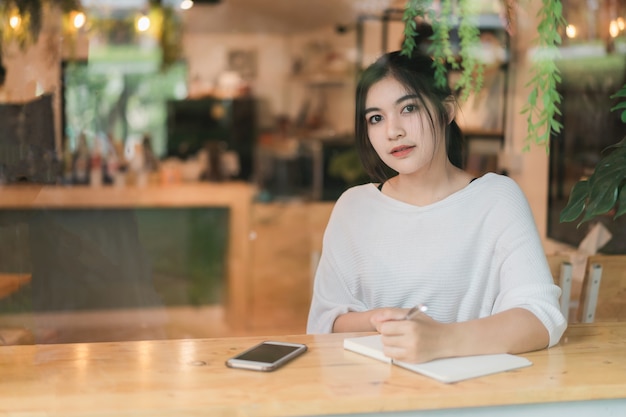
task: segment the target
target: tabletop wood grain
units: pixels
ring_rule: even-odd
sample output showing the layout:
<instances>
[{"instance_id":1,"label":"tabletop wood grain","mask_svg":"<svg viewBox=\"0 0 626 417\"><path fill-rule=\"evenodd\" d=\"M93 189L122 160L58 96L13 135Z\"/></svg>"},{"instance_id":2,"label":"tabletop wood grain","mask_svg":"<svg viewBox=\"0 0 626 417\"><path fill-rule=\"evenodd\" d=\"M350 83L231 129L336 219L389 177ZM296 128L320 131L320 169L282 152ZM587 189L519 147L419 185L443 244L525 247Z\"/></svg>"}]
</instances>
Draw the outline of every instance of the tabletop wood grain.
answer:
<instances>
[{"instance_id":1,"label":"tabletop wood grain","mask_svg":"<svg viewBox=\"0 0 626 417\"><path fill-rule=\"evenodd\" d=\"M227 358L259 341L276 338L260 337L54 345L0 346L0 415L93 416L133 415L148 416L285 416L414 410L626 398L626 323L598 323L590 325L571 325L560 344L553 348L523 355L535 364L530 367L452 384L443 384L423 376L342 349L343 338L354 334L280 336L279 340L307 343L309 351L278 371L267 373L226 368L224 363Z\"/></svg>"}]
</instances>

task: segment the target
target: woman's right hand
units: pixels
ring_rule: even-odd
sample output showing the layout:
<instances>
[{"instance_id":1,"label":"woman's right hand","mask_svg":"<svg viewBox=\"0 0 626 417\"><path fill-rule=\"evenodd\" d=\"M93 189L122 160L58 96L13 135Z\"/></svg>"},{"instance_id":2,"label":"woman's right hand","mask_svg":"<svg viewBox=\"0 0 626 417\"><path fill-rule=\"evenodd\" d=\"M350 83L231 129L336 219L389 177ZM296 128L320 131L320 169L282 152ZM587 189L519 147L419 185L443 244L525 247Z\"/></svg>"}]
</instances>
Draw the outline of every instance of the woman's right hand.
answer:
<instances>
[{"instance_id":1,"label":"woman's right hand","mask_svg":"<svg viewBox=\"0 0 626 417\"><path fill-rule=\"evenodd\" d=\"M413 363L417 363L426 362L442 356L443 350L443 342L446 338L446 325L436 321L426 314L420 313L416 314L408 319L405 312L403 316L398 316L396 312L392 312L391 318L387 320L379 321L376 328L381 335L385 355L395 360Z\"/></svg>"}]
</instances>

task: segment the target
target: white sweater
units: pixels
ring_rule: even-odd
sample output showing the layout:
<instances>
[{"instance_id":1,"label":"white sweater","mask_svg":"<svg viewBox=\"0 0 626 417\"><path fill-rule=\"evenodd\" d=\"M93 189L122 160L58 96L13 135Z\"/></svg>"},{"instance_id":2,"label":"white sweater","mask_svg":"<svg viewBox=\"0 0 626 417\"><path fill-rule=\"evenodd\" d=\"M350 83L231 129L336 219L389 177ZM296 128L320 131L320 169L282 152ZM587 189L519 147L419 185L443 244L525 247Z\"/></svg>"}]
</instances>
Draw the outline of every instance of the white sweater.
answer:
<instances>
[{"instance_id":1,"label":"white sweater","mask_svg":"<svg viewBox=\"0 0 626 417\"><path fill-rule=\"evenodd\" d=\"M363 311L385 307L411 307L424 302L428 307L428 314L439 322L460 322L487 316L516 307L524 308L535 314L550 333L550 347L558 342L567 326L559 307L560 288L554 284L529 206L524 195L515 182L507 177L489 173L474 181L461 190L440 201L421 207L398 201L380 192L374 184L360 185L347 190L336 202L324 235L322 255L316 272L313 297L307 324L307 333L329 333L337 316L350 311Z\"/></svg>"}]
</instances>

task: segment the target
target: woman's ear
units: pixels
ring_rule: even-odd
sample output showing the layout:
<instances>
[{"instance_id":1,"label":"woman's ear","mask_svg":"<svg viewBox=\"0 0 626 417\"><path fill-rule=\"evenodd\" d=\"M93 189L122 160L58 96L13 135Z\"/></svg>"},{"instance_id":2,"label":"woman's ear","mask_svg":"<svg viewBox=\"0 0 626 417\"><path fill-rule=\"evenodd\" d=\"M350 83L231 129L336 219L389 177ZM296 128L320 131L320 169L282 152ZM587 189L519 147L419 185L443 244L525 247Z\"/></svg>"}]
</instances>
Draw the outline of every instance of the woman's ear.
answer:
<instances>
[{"instance_id":1,"label":"woman's ear","mask_svg":"<svg viewBox=\"0 0 626 417\"><path fill-rule=\"evenodd\" d=\"M444 106L446 110L447 116L447 124L449 124L455 119L456 113L457 104L456 100L453 96L449 96L444 102Z\"/></svg>"}]
</instances>

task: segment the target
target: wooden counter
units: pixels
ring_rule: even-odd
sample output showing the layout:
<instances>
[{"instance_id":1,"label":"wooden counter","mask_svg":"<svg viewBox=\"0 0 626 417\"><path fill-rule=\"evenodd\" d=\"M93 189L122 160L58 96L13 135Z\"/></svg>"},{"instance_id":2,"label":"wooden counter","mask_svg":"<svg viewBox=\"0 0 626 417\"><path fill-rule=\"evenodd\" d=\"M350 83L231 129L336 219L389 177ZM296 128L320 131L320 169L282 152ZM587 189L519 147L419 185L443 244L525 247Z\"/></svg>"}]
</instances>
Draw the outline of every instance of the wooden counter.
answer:
<instances>
[{"instance_id":1,"label":"wooden counter","mask_svg":"<svg viewBox=\"0 0 626 417\"><path fill-rule=\"evenodd\" d=\"M198 182L163 186L127 187L104 186L100 187L78 186L65 187L61 186L0 186L0 209L24 210L49 209L104 209L222 207L229 208L229 239L227 269L227 300L228 321L235 327L245 326L249 311L250 300L249 284L250 250L251 210L255 189L253 185L244 182L202 183Z\"/></svg>"},{"instance_id":2,"label":"wooden counter","mask_svg":"<svg viewBox=\"0 0 626 417\"><path fill-rule=\"evenodd\" d=\"M412 372L343 350L342 341L347 334L284 336L279 339L307 343L310 351L278 371L269 373L229 369L223 365L228 357L266 338L258 337L190 340L54 345L9 346L0 348L0 415L91 416L282 416L375 413L379 415L412 410L411 415L508 415L595 415L626 415L626 323L571 325L559 346L523 355L535 363L531 367L447 385Z\"/></svg>"}]
</instances>

